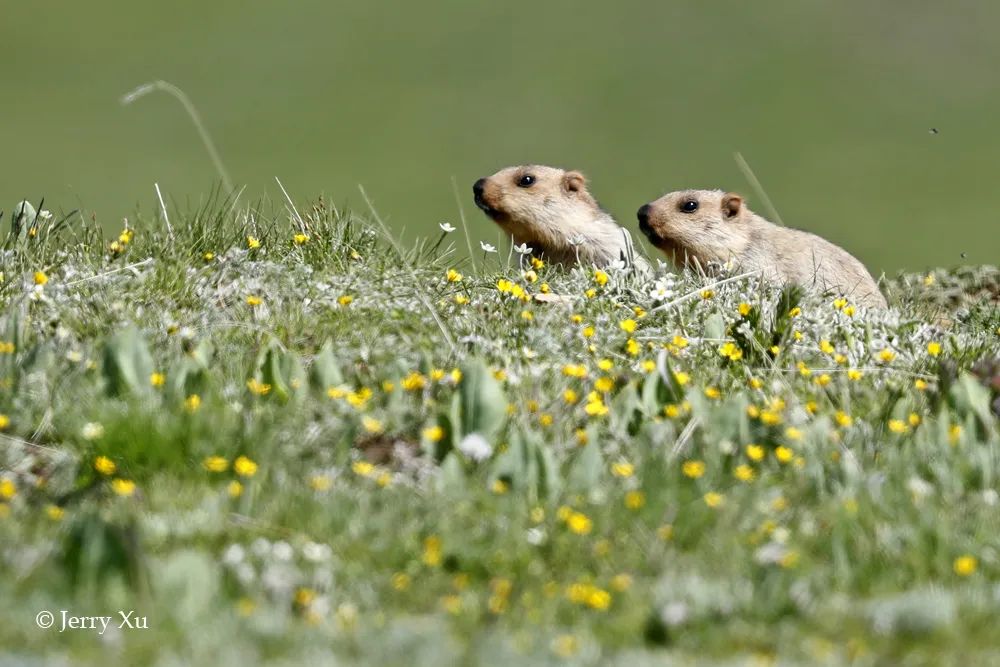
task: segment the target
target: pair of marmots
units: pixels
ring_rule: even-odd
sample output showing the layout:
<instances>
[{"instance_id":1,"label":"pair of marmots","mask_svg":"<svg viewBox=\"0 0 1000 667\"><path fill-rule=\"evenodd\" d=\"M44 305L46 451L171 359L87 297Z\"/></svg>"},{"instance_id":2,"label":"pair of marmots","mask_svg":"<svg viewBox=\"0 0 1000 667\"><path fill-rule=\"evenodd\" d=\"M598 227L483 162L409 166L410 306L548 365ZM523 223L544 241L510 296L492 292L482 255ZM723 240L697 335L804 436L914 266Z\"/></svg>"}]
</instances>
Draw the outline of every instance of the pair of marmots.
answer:
<instances>
[{"instance_id":1,"label":"pair of marmots","mask_svg":"<svg viewBox=\"0 0 1000 667\"><path fill-rule=\"evenodd\" d=\"M793 283L842 296L862 305L885 308L886 302L871 274L860 261L843 249L811 233L776 225L748 209L741 195L715 190L685 190L672 192L642 206L637 213L640 230L679 267L692 262L709 271L715 265L733 265L738 270L757 273L778 283ZM476 204L519 244L526 244L555 263L605 266L618 262L644 267L646 261L636 255L628 231L618 225L610 214L603 210L588 190L586 179L580 172L534 165L506 168L489 177L478 180L473 187Z\"/></svg>"}]
</instances>

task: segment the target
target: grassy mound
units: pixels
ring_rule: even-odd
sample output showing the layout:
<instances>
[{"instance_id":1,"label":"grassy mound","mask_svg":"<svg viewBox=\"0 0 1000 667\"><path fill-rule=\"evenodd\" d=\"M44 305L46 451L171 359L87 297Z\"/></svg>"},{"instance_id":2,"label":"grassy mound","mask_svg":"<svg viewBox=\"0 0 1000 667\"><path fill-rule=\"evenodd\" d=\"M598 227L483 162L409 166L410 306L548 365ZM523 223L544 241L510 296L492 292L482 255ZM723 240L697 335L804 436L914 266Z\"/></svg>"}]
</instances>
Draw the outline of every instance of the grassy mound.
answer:
<instances>
[{"instance_id":1,"label":"grassy mound","mask_svg":"<svg viewBox=\"0 0 1000 667\"><path fill-rule=\"evenodd\" d=\"M97 231L37 218L9 237L0 258L0 594L0 655L8 661L212 664L363 662L373 664L662 664L663 659L725 665L776 658L808 664L995 661L1000 565L1000 401L1000 271L987 267L901 276L884 284L893 309L885 313L736 276L721 280L664 271L649 279L614 271L558 270L516 255L489 253L459 262L448 236L400 253L375 227L320 202L285 217L208 206L167 227L139 221L109 245ZM111 616L107 629L61 628L66 616ZM43 610L55 616L48 630L35 623Z\"/></svg>"}]
</instances>

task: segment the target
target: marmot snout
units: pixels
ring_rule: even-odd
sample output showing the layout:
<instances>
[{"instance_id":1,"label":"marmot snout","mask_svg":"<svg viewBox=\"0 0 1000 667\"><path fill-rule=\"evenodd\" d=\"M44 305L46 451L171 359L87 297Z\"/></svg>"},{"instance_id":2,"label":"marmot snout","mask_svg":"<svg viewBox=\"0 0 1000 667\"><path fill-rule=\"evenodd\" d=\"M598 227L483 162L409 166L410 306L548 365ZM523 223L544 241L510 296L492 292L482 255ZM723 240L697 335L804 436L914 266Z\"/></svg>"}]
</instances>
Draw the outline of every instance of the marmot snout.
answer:
<instances>
[{"instance_id":1,"label":"marmot snout","mask_svg":"<svg viewBox=\"0 0 1000 667\"><path fill-rule=\"evenodd\" d=\"M611 215L603 210L588 190L586 178L579 172L538 165L529 165L506 168L489 177L480 179L473 185L474 199L477 206L513 238L514 244L526 244L554 263L571 265L578 263L605 266L623 260L641 267L648 266L644 260L636 255L629 233L615 222Z\"/></svg>"},{"instance_id":2,"label":"marmot snout","mask_svg":"<svg viewBox=\"0 0 1000 667\"><path fill-rule=\"evenodd\" d=\"M841 248L814 234L773 224L747 208L741 195L715 190L686 190L670 193L640 208L637 213L640 228L650 241L679 266L695 261L706 269L711 263L724 264L731 261L744 271L760 271L765 278L783 283L793 283L826 291L833 291L863 305L885 308L886 302L874 279L861 262Z\"/></svg>"}]
</instances>

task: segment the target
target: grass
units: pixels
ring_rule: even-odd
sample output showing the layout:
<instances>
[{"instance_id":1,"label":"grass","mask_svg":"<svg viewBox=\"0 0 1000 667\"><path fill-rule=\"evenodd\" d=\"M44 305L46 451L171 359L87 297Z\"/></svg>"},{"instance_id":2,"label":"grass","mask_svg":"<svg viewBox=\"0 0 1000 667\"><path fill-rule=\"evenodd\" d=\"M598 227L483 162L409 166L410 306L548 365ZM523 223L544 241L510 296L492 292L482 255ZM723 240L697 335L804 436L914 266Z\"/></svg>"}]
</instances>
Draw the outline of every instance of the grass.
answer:
<instances>
[{"instance_id":1,"label":"grass","mask_svg":"<svg viewBox=\"0 0 1000 667\"><path fill-rule=\"evenodd\" d=\"M759 284L751 277L721 282L660 270L655 278L532 265L527 258L490 253L474 267L462 264L448 234L405 250L388 243L379 226L319 201L276 215L218 198L196 212L171 211L172 241L159 220L133 221L111 245L78 216L50 234L49 222L28 217L0 254L0 563L0 655L4 661L238 663L485 664L771 664L986 664L998 659L993 621L1000 606L998 377L1000 272L988 266L897 277L884 283L893 310L868 313L842 301ZM58 631L61 612L114 617L111 629ZM146 629L117 629L120 609L145 619ZM34 619L42 609L56 613L56 628L40 630ZM570 297L544 303L532 297L547 292Z\"/></svg>"}]
</instances>

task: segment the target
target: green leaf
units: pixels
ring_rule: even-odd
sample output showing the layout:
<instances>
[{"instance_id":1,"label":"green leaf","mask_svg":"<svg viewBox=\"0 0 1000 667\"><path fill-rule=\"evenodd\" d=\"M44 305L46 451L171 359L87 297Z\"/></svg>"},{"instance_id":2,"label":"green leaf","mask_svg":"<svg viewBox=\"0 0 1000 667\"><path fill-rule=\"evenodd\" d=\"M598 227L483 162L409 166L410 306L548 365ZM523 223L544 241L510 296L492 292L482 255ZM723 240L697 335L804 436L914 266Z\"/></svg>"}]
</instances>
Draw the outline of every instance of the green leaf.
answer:
<instances>
[{"instance_id":1,"label":"green leaf","mask_svg":"<svg viewBox=\"0 0 1000 667\"><path fill-rule=\"evenodd\" d=\"M333 344L331 339L327 339L315 357L310 370L310 378L312 386L316 391L324 392L331 388L343 384L344 380L335 356L333 352Z\"/></svg>"},{"instance_id":2,"label":"green leaf","mask_svg":"<svg viewBox=\"0 0 1000 667\"><path fill-rule=\"evenodd\" d=\"M441 464L440 471L437 477L437 487L439 492L459 495L465 493L467 488L467 484L465 470L462 462L456 452L451 452L446 456Z\"/></svg>"},{"instance_id":3,"label":"green leaf","mask_svg":"<svg viewBox=\"0 0 1000 667\"><path fill-rule=\"evenodd\" d=\"M579 452L570 466L566 476L566 484L569 491L582 493L589 493L599 482L604 466L603 459L595 438L589 432L588 443Z\"/></svg>"},{"instance_id":4,"label":"green leaf","mask_svg":"<svg viewBox=\"0 0 1000 667\"><path fill-rule=\"evenodd\" d=\"M302 387L306 380L306 374L299 357L293 353L279 349L276 344L272 344L267 350L261 370L262 382L271 386L270 394L283 401L302 395L298 390Z\"/></svg>"},{"instance_id":5,"label":"green leaf","mask_svg":"<svg viewBox=\"0 0 1000 667\"><path fill-rule=\"evenodd\" d=\"M473 359L462 368L462 379L458 389L461 400L461 422L455 425L463 436L475 432L492 441L499 432L505 422L507 401L502 388L482 359Z\"/></svg>"},{"instance_id":6,"label":"green leaf","mask_svg":"<svg viewBox=\"0 0 1000 667\"><path fill-rule=\"evenodd\" d=\"M134 327L129 327L112 337L105 345L103 371L109 392L113 395L122 395L128 393L139 394L148 392L151 386L150 377L153 371L153 361L147 345L140 332Z\"/></svg>"}]
</instances>

